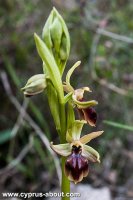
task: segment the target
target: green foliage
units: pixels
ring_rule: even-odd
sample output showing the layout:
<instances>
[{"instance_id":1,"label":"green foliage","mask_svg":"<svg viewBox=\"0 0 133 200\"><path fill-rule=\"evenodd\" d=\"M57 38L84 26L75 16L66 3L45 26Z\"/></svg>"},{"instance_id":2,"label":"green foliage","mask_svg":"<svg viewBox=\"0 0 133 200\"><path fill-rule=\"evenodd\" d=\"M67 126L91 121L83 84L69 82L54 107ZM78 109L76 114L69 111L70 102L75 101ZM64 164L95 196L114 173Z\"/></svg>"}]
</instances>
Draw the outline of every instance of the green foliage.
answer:
<instances>
[{"instance_id":1,"label":"green foliage","mask_svg":"<svg viewBox=\"0 0 133 200\"><path fill-rule=\"evenodd\" d=\"M7 129L7 130L0 131L0 144L2 144L6 142L12 138L11 131L11 129Z\"/></svg>"},{"instance_id":2,"label":"green foliage","mask_svg":"<svg viewBox=\"0 0 133 200\"><path fill-rule=\"evenodd\" d=\"M108 125L121 129L123 129L129 131L133 131L133 126L126 125L119 123L118 123L111 121L104 120L103 122Z\"/></svg>"}]
</instances>

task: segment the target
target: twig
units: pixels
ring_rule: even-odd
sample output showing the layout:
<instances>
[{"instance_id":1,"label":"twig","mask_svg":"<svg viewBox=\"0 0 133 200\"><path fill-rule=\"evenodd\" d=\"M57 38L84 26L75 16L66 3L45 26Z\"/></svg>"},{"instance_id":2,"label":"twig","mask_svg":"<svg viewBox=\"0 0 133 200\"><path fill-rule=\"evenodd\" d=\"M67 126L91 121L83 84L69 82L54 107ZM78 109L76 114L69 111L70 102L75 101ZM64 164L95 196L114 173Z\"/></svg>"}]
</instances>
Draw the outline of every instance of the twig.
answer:
<instances>
[{"instance_id":1,"label":"twig","mask_svg":"<svg viewBox=\"0 0 133 200\"><path fill-rule=\"evenodd\" d=\"M16 135L20 129L23 124L24 120L24 114L23 110L27 110L26 109L28 105L28 101L29 103L28 99L24 99L22 106L23 109L21 109L19 115L15 124L11 132L11 136L10 139L11 139L16 136ZM9 146L9 154L12 155L13 153L13 147L15 143L15 137L13 141L12 139Z\"/></svg>"},{"instance_id":2,"label":"twig","mask_svg":"<svg viewBox=\"0 0 133 200\"><path fill-rule=\"evenodd\" d=\"M0 170L0 175L7 173L7 172L17 166L24 158L30 150L32 148L33 144L33 138L30 138L29 142L23 149L17 157L18 158L16 158L9 163L5 168Z\"/></svg>"},{"instance_id":3,"label":"twig","mask_svg":"<svg viewBox=\"0 0 133 200\"><path fill-rule=\"evenodd\" d=\"M59 180L60 182L61 178L61 170L59 162L59 160L56 155L52 150L50 147L49 142L47 138L43 132L40 128L35 122L28 114L23 108L18 101L14 96L12 93L9 83L6 73L3 70L1 73L1 79L4 87L7 94L7 95L13 104L20 113L21 108L24 115L24 118L30 125L35 131L38 136L39 136L46 147L50 153L53 158L55 165L57 173Z\"/></svg>"},{"instance_id":4,"label":"twig","mask_svg":"<svg viewBox=\"0 0 133 200\"><path fill-rule=\"evenodd\" d=\"M103 35L109 37L113 39L122 41L128 43L133 44L133 38L132 38L122 35L111 32L101 28L98 28L96 32L101 35Z\"/></svg>"},{"instance_id":5,"label":"twig","mask_svg":"<svg viewBox=\"0 0 133 200\"><path fill-rule=\"evenodd\" d=\"M125 95L126 96L128 95L128 91L125 90L116 86L112 83L110 83L104 79L99 79L95 72L94 67L95 58L97 50L97 48L101 35L100 36L99 32L98 30L94 37L92 44L90 55L89 60L89 68L91 69L91 73L93 80L97 81L98 83L107 88L121 95ZM102 29L97 29L100 30L104 30ZM102 33L101 31L100 33Z\"/></svg>"},{"instance_id":6,"label":"twig","mask_svg":"<svg viewBox=\"0 0 133 200\"><path fill-rule=\"evenodd\" d=\"M105 79L100 79L96 78L95 81L96 81L102 85L103 86L104 86L109 89L121 95L127 96L128 95L128 91L124 89L120 88L116 86L112 83L107 82Z\"/></svg>"},{"instance_id":7,"label":"twig","mask_svg":"<svg viewBox=\"0 0 133 200\"><path fill-rule=\"evenodd\" d=\"M24 101L21 108L19 112L19 115L17 120L11 132L11 137L14 137L17 133L20 128L20 127L23 123L24 119L24 114L26 114L22 111L25 111L28 105L28 101L29 103L28 99L24 99Z\"/></svg>"}]
</instances>

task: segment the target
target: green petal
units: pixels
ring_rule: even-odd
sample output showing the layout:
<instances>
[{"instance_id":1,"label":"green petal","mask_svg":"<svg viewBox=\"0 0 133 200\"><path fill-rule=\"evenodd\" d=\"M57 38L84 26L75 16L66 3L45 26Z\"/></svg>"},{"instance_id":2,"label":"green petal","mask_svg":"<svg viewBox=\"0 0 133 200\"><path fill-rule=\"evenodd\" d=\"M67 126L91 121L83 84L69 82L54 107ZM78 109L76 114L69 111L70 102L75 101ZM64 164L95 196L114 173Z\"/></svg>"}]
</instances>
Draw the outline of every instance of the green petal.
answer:
<instances>
[{"instance_id":1,"label":"green petal","mask_svg":"<svg viewBox=\"0 0 133 200\"><path fill-rule=\"evenodd\" d=\"M83 136L83 137L80 138L80 142L83 144L85 144L89 142L93 139L99 136L104 132L102 131L96 131L98 132L93 132Z\"/></svg>"},{"instance_id":2,"label":"green petal","mask_svg":"<svg viewBox=\"0 0 133 200\"><path fill-rule=\"evenodd\" d=\"M75 121L69 129L68 128L67 135L67 140L69 137L69 142L76 141L74 140L79 140L80 138L81 133L83 125L87 122L84 120L79 121L81 120L75 120Z\"/></svg>"},{"instance_id":3,"label":"green petal","mask_svg":"<svg viewBox=\"0 0 133 200\"><path fill-rule=\"evenodd\" d=\"M82 154L82 155L88 159L89 160L93 162L99 162L100 164L100 156L98 152L96 150L91 147L87 145L83 145Z\"/></svg>"},{"instance_id":4,"label":"green petal","mask_svg":"<svg viewBox=\"0 0 133 200\"><path fill-rule=\"evenodd\" d=\"M94 100L88 101L79 101L77 100L75 95L72 95L72 98L74 102L78 107L79 108L85 108L97 105L98 103L98 102Z\"/></svg>"},{"instance_id":5,"label":"green petal","mask_svg":"<svg viewBox=\"0 0 133 200\"><path fill-rule=\"evenodd\" d=\"M55 144L54 146L52 141L50 145L53 150L58 154L62 156L69 156L71 153L71 147L69 143L56 145Z\"/></svg>"},{"instance_id":6,"label":"green petal","mask_svg":"<svg viewBox=\"0 0 133 200\"><path fill-rule=\"evenodd\" d=\"M68 72L66 76L66 84L69 85L70 85L70 80L71 76L74 71L81 63L81 61L77 61L71 68Z\"/></svg>"},{"instance_id":7,"label":"green petal","mask_svg":"<svg viewBox=\"0 0 133 200\"><path fill-rule=\"evenodd\" d=\"M64 82L63 87L63 88L66 93L71 93L69 92L73 93L74 92L74 88L70 85L66 84L66 82Z\"/></svg>"}]
</instances>

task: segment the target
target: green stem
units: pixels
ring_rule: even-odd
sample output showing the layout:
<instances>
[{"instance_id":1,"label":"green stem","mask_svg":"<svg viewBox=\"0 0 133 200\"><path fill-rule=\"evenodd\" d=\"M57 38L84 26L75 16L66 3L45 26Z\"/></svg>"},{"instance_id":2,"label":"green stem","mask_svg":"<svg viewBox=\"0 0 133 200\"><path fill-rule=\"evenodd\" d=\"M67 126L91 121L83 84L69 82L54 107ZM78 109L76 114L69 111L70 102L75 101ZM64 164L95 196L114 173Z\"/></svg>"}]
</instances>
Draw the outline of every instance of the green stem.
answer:
<instances>
[{"instance_id":1,"label":"green stem","mask_svg":"<svg viewBox=\"0 0 133 200\"><path fill-rule=\"evenodd\" d=\"M66 143L66 120L65 105L61 103L60 104L60 117L61 131L61 138L60 136L61 143Z\"/></svg>"},{"instance_id":2,"label":"green stem","mask_svg":"<svg viewBox=\"0 0 133 200\"><path fill-rule=\"evenodd\" d=\"M64 172L64 170L65 162L66 158L62 157L62 180L61 187L61 191L64 195L62 198L62 200L70 200L70 197L66 197L66 195L65 197L66 193L70 193L70 182L66 176Z\"/></svg>"},{"instance_id":3,"label":"green stem","mask_svg":"<svg viewBox=\"0 0 133 200\"><path fill-rule=\"evenodd\" d=\"M70 193L70 182L66 176L64 172L64 170L66 158L62 157L62 178L61 187L61 191L64 195L62 196L62 200L70 200L70 197L66 197L66 193ZM66 143L66 117L65 108L65 104L60 103L60 115L61 125L61 129L60 142L62 143Z\"/></svg>"}]
</instances>

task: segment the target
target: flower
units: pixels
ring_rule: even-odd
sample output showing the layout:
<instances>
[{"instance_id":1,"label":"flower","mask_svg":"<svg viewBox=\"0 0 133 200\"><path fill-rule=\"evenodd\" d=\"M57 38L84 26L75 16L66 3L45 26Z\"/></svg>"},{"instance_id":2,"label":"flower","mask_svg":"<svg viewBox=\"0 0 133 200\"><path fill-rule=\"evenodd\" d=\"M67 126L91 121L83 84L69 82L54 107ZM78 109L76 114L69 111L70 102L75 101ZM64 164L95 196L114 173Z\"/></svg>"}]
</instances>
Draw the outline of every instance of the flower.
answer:
<instances>
[{"instance_id":1,"label":"flower","mask_svg":"<svg viewBox=\"0 0 133 200\"><path fill-rule=\"evenodd\" d=\"M81 181L82 181L83 177L85 177L88 175L89 171L89 161L94 162L100 162L100 157L98 152L94 149L86 144L92 140L93 139L99 136L103 133L103 131L99 131L90 133L80 138L82 128L86 121L82 120L75 120L74 124L68 130L66 135L66 139L68 143L63 144L55 145L51 142L51 148L57 153L62 156L68 157L67 158L65 164L65 173L68 178L70 181L74 181L75 184Z\"/></svg>"},{"instance_id":2,"label":"flower","mask_svg":"<svg viewBox=\"0 0 133 200\"><path fill-rule=\"evenodd\" d=\"M71 98L72 101L74 105L78 109L78 113L79 113L81 119L85 120L86 122L92 126L95 126L97 118L97 115L95 109L91 107L94 106L98 104L98 102L94 100L89 101L85 101L84 98L84 92L86 91L91 92L90 88L88 87L84 87L74 90L70 83L70 78L74 70L79 66L81 62L79 61L74 64L74 65L68 72L66 77L66 81L63 86L64 87L64 91L68 93Z\"/></svg>"},{"instance_id":3,"label":"flower","mask_svg":"<svg viewBox=\"0 0 133 200\"><path fill-rule=\"evenodd\" d=\"M30 97L42 92L43 92L43 91L46 87L47 86L46 81L46 75L44 74L39 74L32 76L27 82L25 86L25 87L21 88L21 90L25 93L23 94L27 97Z\"/></svg>"}]
</instances>

